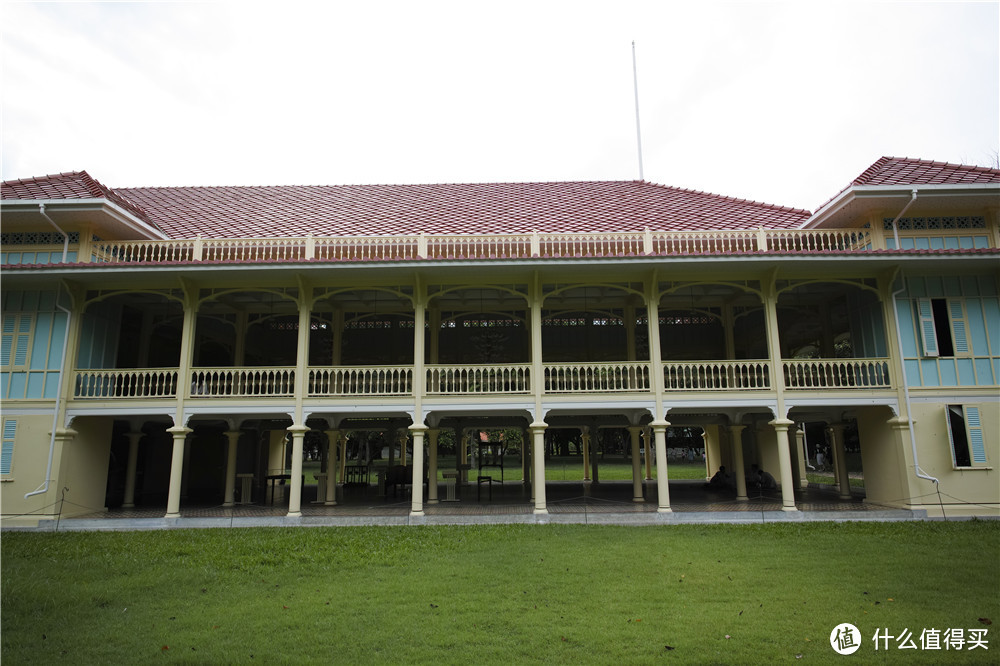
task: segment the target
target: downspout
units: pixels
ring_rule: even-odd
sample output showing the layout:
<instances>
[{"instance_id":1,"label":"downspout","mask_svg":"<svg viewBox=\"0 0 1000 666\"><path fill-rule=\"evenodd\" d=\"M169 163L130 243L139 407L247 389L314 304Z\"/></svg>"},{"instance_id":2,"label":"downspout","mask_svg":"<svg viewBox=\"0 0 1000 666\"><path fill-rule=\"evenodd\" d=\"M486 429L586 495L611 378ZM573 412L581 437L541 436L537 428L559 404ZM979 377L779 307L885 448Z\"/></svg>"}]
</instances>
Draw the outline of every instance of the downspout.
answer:
<instances>
[{"instance_id":1,"label":"downspout","mask_svg":"<svg viewBox=\"0 0 1000 666\"><path fill-rule=\"evenodd\" d=\"M893 282L897 279L902 279L902 286L897 290L891 293L890 298L892 303L894 322L894 327L896 331L897 345L900 361L901 377L904 393L904 401L907 417L910 422L909 427L909 433L914 464L914 473L918 478L931 481L939 487L939 479L928 475L920 468L915 435L912 418L911 403L906 370L902 337L899 322L898 309L896 297L905 291L906 287L902 269L898 267L893 278ZM894 235L896 239L896 250L899 250L898 234L896 230L896 225L898 221L906 211L917 199L917 191L913 190L911 199L895 218L892 223Z\"/></svg>"},{"instance_id":2,"label":"downspout","mask_svg":"<svg viewBox=\"0 0 1000 666\"><path fill-rule=\"evenodd\" d=\"M895 249L897 250L901 249L900 247L897 223L899 220L913 203L915 203L918 194L916 189L911 191L911 199L893 220L892 223L892 227L895 244Z\"/></svg>"},{"instance_id":3,"label":"downspout","mask_svg":"<svg viewBox=\"0 0 1000 666\"><path fill-rule=\"evenodd\" d=\"M64 307L58 302L62 291L62 286L60 282L60 289L55 300L56 307L67 315L62 352L62 363L63 367L59 374L59 379L57 383L57 392L51 431L50 442L45 479L38 489L24 495L24 499L47 492L49 488L54 452L54 448L63 396L63 388L65 377L71 370L66 367L68 344L72 319L72 312Z\"/></svg>"},{"instance_id":4,"label":"downspout","mask_svg":"<svg viewBox=\"0 0 1000 666\"><path fill-rule=\"evenodd\" d=\"M45 203L39 203L39 211L42 217L46 219L64 238L62 261L62 263L67 263L68 253L69 237L68 233L62 230L45 212Z\"/></svg>"}]
</instances>

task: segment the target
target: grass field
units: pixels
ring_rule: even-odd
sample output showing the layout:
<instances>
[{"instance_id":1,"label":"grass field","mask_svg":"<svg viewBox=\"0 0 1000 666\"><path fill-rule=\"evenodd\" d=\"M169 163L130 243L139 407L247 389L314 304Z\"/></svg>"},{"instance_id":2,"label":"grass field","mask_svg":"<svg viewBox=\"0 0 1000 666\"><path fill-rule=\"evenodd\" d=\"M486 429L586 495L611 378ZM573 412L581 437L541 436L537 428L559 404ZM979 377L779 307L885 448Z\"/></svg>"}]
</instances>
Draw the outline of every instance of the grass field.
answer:
<instances>
[{"instance_id":1,"label":"grass field","mask_svg":"<svg viewBox=\"0 0 1000 666\"><path fill-rule=\"evenodd\" d=\"M587 664L829 662L839 658L829 644L830 633L840 622L853 622L863 633L858 663L995 663L1000 644L994 634L1000 615L1000 521L948 523L823 523L649 527L531 526L292 528L103 533L4 533L2 537L2 657L5 664L40 663L583 663ZM888 650L875 651L871 638L876 629L897 633L953 629L986 629L989 651L900 650L892 640Z\"/></svg>"}]
</instances>

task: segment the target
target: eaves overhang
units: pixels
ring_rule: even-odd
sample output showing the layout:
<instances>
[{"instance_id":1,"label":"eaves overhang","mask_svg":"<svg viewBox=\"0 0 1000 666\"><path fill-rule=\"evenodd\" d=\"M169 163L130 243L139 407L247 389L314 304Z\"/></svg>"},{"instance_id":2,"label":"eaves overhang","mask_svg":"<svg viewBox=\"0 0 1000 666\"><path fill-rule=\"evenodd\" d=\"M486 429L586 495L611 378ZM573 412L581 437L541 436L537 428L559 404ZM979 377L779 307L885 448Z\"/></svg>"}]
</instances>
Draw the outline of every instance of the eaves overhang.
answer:
<instances>
[{"instance_id":1,"label":"eaves overhang","mask_svg":"<svg viewBox=\"0 0 1000 666\"><path fill-rule=\"evenodd\" d=\"M51 230L50 226L40 213L40 206L44 206L44 211L63 231L70 232L89 230L103 239L128 240L168 240L167 236L153 224L142 219L117 203L106 198L72 199L5 199L0 202L0 212L4 232L18 232L35 231L40 229Z\"/></svg>"},{"instance_id":2,"label":"eaves overhang","mask_svg":"<svg viewBox=\"0 0 1000 666\"><path fill-rule=\"evenodd\" d=\"M880 185L857 185L849 187L825 204L798 228L804 229L819 228L850 228L856 226L859 219L866 221L869 215L877 211L882 211L888 215L894 215L908 203L916 191L917 198L906 214L913 217L940 214L944 211L953 210L967 211L1000 207L1000 183L968 183L964 184Z\"/></svg>"}]
</instances>

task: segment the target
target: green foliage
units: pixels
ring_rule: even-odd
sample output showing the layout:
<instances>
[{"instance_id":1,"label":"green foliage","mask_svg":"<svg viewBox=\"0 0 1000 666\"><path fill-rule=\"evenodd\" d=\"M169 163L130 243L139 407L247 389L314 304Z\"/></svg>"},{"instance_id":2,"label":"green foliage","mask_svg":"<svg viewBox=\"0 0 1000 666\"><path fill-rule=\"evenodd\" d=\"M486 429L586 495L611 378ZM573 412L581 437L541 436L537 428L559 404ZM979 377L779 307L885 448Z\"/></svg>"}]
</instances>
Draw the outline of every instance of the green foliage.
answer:
<instances>
[{"instance_id":1,"label":"green foliage","mask_svg":"<svg viewBox=\"0 0 1000 666\"><path fill-rule=\"evenodd\" d=\"M957 523L798 523L755 525L690 525L657 527L482 525L459 527L280 528L96 533L4 533L2 541L2 651L6 663L143 663L158 659L192 663L368 663L476 662L481 663L650 663L668 658L685 663L756 663L802 657L825 662L837 657L828 644L831 629L843 621L857 625L866 639L860 658L933 664L960 656L963 663L989 662L997 645L991 632L990 652L947 654L915 651L874 653L870 637L875 629L982 628L979 618L1000 620L1000 522L973 521Z\"/></svg>"}]
</instances>

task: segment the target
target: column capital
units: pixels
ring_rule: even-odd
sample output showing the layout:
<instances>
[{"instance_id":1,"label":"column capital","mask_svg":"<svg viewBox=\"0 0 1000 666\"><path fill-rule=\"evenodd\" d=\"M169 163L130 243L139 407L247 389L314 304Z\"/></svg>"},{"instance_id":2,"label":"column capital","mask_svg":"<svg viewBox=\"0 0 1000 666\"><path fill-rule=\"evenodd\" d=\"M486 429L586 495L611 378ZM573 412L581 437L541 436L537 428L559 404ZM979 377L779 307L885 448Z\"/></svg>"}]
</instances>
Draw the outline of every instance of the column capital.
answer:
<instances>
[{"instance_id":1,"label":"column capital","mask_svg":"<svg viewBox=\"0 0 1000 666\"><path fill-rule=\"evenodd\" d=\"M658 419L651 422L649 425L653 430L655 432L660 431L664 431L668 427L670 427L671 423L665 420Z\"/></svg>"},{"instance_id":2,"label":"column capital","mask_svg":"<svg viewBox=\"0 0 1000 666\"><path fill-rule=\"evenodd\" d=\"M543 421L536 421L531 423L528 427L533 431L538 430L545 430L549 425Z\"/></svg>"},{"instance_id":3,"label":"column capital","mask_svg":"<svg viewBox=\"0 0 1000 666\"><path fill-rule=\"evenodd\" d=\"M417 423L409 426L408 429L411 432L419 432L423 433L431 429L423 423Z\"/></svg>"},{"instance_id":4,"label":"column capital","mask_svg":"<svg viewBox=\"0 0 1000 666\"><path fill-rule=\"evenodd\" d=\"M786 431L795 424L795 422L786 418L778 418L767 423L779 431Z\"/></svg>"},{"instance_id":5,"label":"column capital","mask_svg":"<svg viewBox=\"0 0 1000 666\"><path fill-rule=\"evenodd\" d=\"M193 432L193 429L189 428L185 426L174 426L165 430L166 432L171 433L174 438L182 437Z\"/></svg>"}]
</instances>

